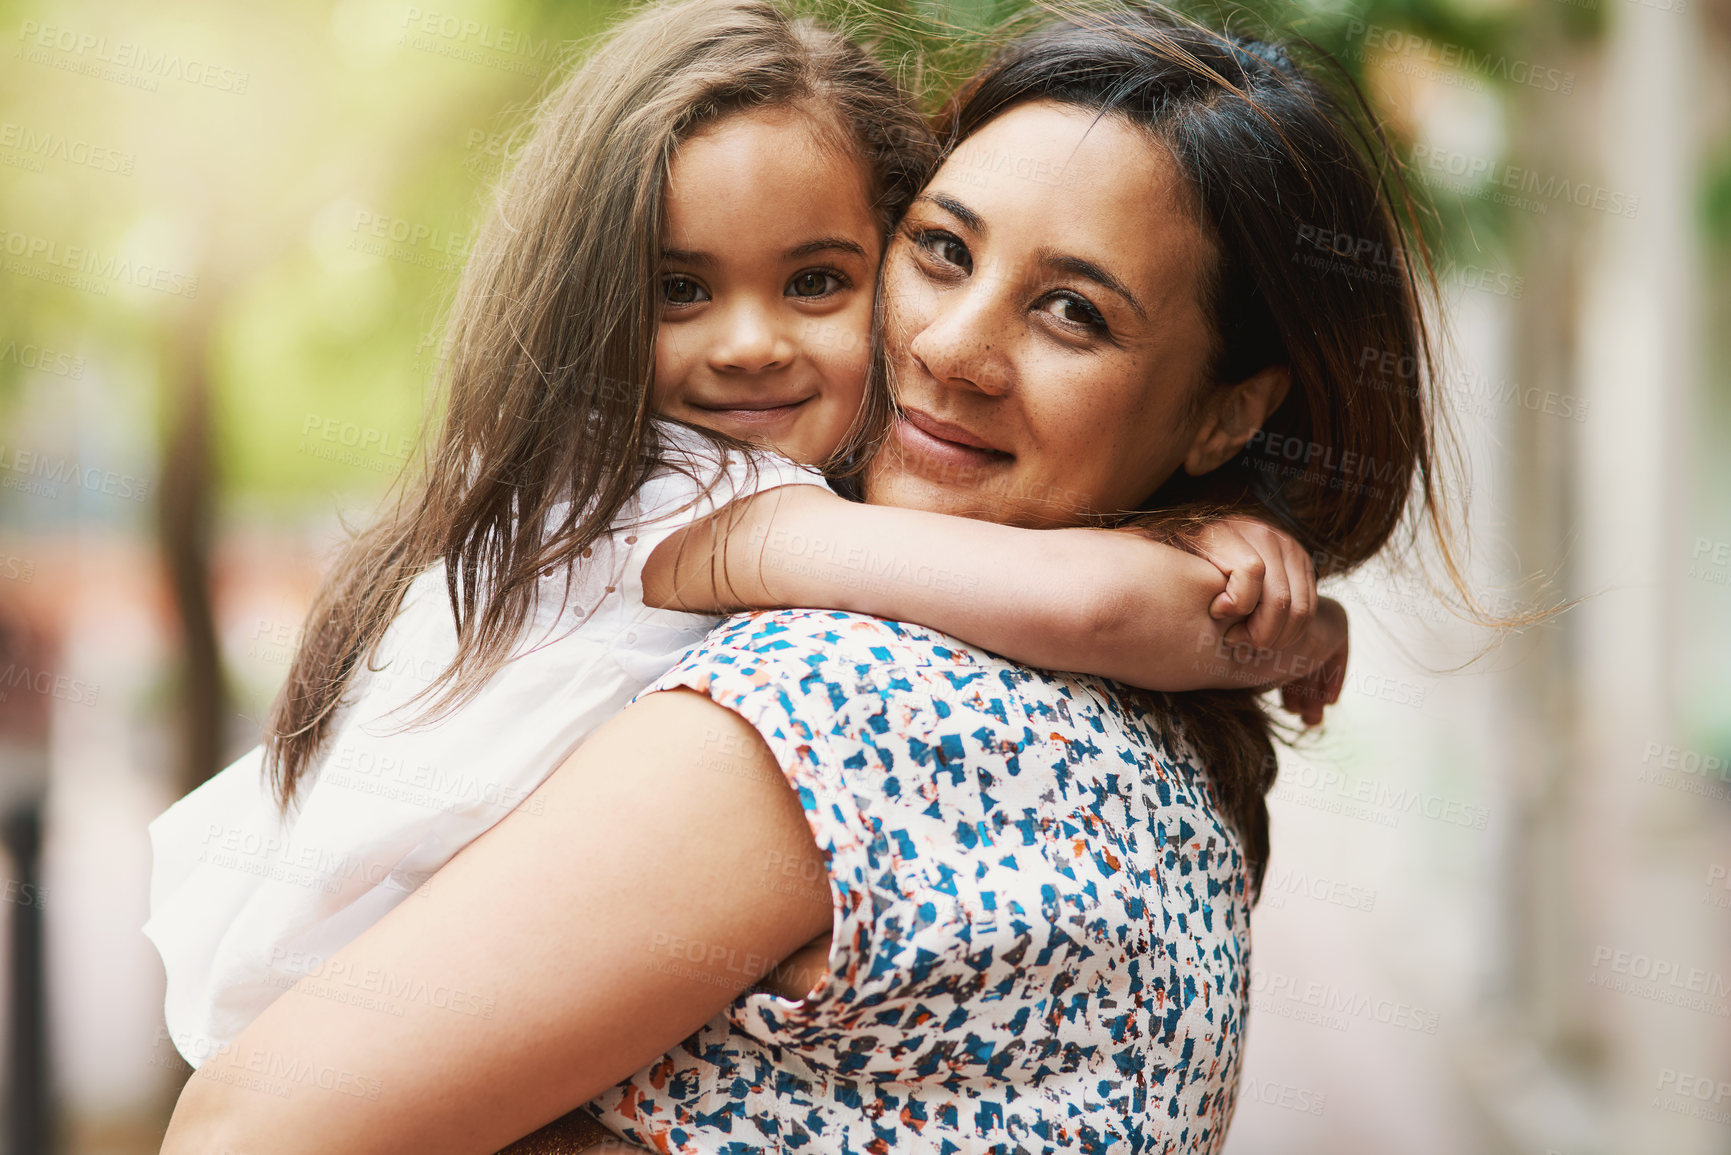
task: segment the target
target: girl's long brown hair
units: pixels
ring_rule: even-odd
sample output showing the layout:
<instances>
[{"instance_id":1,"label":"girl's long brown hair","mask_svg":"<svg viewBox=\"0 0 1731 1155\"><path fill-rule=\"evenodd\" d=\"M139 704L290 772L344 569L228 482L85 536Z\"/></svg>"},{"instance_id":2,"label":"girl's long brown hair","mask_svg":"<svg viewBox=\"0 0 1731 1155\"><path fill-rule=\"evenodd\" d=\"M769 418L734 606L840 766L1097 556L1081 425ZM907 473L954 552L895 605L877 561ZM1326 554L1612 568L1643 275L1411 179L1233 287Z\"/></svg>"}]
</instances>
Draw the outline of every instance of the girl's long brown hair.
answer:
<instances>
[{"instance_id":1,"label":"girl's long brown hair","mask_svg":"<svg viewBox=\"0 0 1731 1155\"><path fill-rule=\"evenodd\" d=\"M1382 550L1403 523L1427 530L1468 616L1487 621L1467 585L1438 476L1452 442L1433 373L1436 360L1423 308L1436 297L1435 273L1421 237L1418 202L1357 87L1337 68L1299 68L1281 46L1208 29L1161 7L1109 2L1070 8L1000 52L954 96L939 123L950 151L993 118L1018 104L1044 99L1129 118L1169 152L1188 185L1192 206L1217 258L1201 289L1213 336L1211 363L1200 391L1236 383L1269 366L1287 365L1292 379L1286 399L1234 461L1202 477L1174 477L1136 513L1119 518L1178 540L1203 520L1233 511L1261 517L1293 533L1316 559L1319 577L1348 572ZM1212 778L1220 804L1243 838L1253 884L1259 887L1269 851L1266 796L1276 772L1270 721L1253 693L1220 691L1156 696L1158 711L1181 732Z\"/></svg>"},{"instance_id":2,"label":"girl's long brown hair","mask_svg":"<svg viewBox=\"0 0 1731 1155\"><path fill-rule=\"evenodd\" d=\"M670 160L680 141L736 111L795 104L832 129L860 161L886 229L924 183L935 153L929 129L896 83L852 40L758 0L682 0L645 7L618 26L591 57L546 99L463 274L454 304L441 373L449 396L441 429L427 447L424 472L404 478L393 507L346 546L315 597L296 656L266 725L266 765L277 800L286 809L325 740L358 667L370 657L417 575L442 564L459 643L456 655L428 689L432 710L448 709L468 697L509 657L531 616L541 572L571 566L620 516L629 498L663 460L650 409L662 201ZM865 439L886 410L881 391L872 394L855 432Z\"/></svg>"}]
</instances>

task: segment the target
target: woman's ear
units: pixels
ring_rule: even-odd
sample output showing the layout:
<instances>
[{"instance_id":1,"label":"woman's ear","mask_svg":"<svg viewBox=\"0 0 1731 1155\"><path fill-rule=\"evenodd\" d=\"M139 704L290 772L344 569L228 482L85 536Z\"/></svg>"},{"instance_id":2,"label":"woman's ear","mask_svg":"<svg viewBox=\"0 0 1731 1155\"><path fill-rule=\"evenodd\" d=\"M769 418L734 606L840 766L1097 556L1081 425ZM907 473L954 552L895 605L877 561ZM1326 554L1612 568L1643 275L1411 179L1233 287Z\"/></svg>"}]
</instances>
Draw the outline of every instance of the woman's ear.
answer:
<instances>
[{"instance_id":1,"label":"woman's ear","mask_svg":"<svg viewBox=\"0 0 1731 1155\"><path fill-rule=\"evenodd\" d=\"M1193 477L1213 471L1237 454L1286 397L1290 384L1290 373L1287 366L1281 365L1264 369L1231 386L1216 391L1210 400L1184 459L1184 470Z\"/></svg>"}]
</instances>

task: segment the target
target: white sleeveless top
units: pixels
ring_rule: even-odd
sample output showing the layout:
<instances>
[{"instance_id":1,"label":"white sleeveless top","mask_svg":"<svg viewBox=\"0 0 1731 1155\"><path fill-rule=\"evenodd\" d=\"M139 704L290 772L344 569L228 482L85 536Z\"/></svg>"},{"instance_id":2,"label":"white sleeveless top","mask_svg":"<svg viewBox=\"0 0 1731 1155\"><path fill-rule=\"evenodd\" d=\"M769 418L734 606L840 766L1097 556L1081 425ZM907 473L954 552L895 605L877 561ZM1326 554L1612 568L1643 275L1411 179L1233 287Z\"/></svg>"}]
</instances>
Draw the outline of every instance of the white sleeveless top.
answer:
<instances>
[{"instance_id":1,"label":"white sleeveless top","mask_svg":"<svg viewBox=\"0 0 1731 1155\"><path fill-rule=\"evenodd\" d=\"M723 460L713 442L682 427L657 422L670 464L655 472L576 571L544 576L531 623L515 655L472 698L444 716L417 725L426 701L410 703L447 665L457 645L442 565L414 581L369 665L358 672L325 747L299 787L295 808L282 818L263 774L263 747L254 749L164 812L150 826L153 854L149 920L143 929L163 958L167 976L166 1023L177 1048L194 1068L229 1044L262 1010L305 975L319 976L330 956L419 889L455 854L523 801L581 741L706 635L719 618L645 606L641 570L656 546L677 530L746 495L786 484L824 484L819 474L767 453Z\"/></svg>"}]
</instances>

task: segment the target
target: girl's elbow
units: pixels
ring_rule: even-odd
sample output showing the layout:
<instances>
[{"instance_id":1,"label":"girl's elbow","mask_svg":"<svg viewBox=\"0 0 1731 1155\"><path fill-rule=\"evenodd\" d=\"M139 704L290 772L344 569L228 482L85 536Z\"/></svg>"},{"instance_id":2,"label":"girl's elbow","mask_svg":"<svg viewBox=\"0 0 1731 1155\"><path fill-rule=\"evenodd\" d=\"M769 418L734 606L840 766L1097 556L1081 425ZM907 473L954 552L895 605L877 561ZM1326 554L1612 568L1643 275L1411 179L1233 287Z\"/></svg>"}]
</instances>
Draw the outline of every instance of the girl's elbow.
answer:
<instances>
[{"instance_id":1,"label":"girl's elbow","mask_svg":"<svg viewBox=\"0 0 1731 1155\"><path fill-rule=\"evenodd\" d=\"M1109 583L1101 583L1071 594L1055 606L1049 636L1064 639L1061 668L1121 678L1120 665L1128 632L1132 630L1136 617L1136 600L1132 593Z\"/></svg>"},{"instance_id":2,"label":"girl's elbow","mask_svg":"<svg viewBox=\"0 0 1731 1155\"><path fill-rule=\"evenodd\" d=\"M1205 602L1199 610L1191 605L1194 591L1180 588L1178 598L1139 582L1118 588L1102 587L1079 601L1069 627L1076 639L1080 662L1072 668L1102 675L1150 691L1181 692L1222 684L1212 668L1222 624L1208 618Z\"/></svg>"},{"instance_id":3,"label":"girl's elbow","mask_svg":"<svg viewBox=\"0 0 1731 1155\"><path fill-rule=\"evenodd\" d=\"M1116 641L1122 641L1126 629L1130 628L1135 618L1134 608L1136 599L1133 592L1114 583L1103 583L1075 599L1076 603L1068 616L1071 620L1070 631L1084 647L1093 652L1108 651Z\"/></svg>"}]
</instances>

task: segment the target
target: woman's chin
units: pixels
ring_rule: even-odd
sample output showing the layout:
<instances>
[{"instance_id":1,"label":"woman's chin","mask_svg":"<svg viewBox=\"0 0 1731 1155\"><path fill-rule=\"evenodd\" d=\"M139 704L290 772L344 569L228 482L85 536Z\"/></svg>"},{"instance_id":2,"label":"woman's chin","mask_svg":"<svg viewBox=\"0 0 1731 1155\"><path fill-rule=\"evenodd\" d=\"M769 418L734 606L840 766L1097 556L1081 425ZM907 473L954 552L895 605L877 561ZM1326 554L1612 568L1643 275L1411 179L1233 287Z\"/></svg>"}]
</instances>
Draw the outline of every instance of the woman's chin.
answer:
<instances>
[{"instance_id":1,"label":"woman's chin","mask_svg":"<svg viewBox=\"0 0 1731 1155\"><path fill-rule=\"evenodd\" d=\"M867 472L864 487L865 498L871 504L900 507L1031 528L1050 528L1082 524L1088 520L1086 505L1076 495L1061 487L1027 483L1004 471L981 471L965 478L950 470L929 471L918 468L923 461L895 452L893 445L880 453Z\"/></svg>"},{"instance_id":2,"label":"woman's chin","mask_svg":"<svg viewBox=\"0 0 1731 1155\"><path fill-rule=\"evenodd\" d=\"M889 465L880 465L873 468L866 480L865 497L869 503L1015 525L1028 524L1026 513L1000 490L990 486L957 484L952 478L940 481L914 471Z\"/></svg>"},{"instance_id":3,"label":"woman's chin","mask_svg":"<svg viewBox=\"0 0 1731 1155\"><path fill-rule=\"evenodd\" d=\"M984 505L980 497L953 485L944 484L884 459L888 454L882 454L869 469L865 482L864 493L868 503L949 514L961 513L963 507Z\"/></svg>"}]
</instances>

